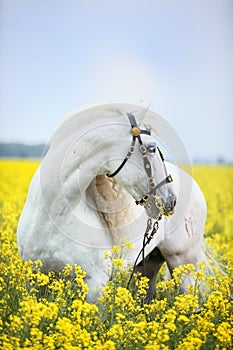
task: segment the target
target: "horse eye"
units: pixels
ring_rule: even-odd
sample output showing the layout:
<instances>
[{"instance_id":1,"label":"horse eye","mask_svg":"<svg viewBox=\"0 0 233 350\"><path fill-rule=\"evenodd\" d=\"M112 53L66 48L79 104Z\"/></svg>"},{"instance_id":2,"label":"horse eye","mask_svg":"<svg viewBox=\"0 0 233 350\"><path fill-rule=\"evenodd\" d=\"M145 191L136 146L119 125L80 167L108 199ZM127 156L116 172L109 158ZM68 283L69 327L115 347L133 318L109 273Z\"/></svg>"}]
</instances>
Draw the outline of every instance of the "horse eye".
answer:
<instances>
[{"instance_id":1,"label":"horse eye","mask_svg":"<svg viewBox=\"0 0 233 350\"><path fill-rule=\"evenodd\" d=\"M155 153L156 151L156 144L152 143L154 144L149 144L147 148L150 153Z\"/></svg>"}]
</instances>

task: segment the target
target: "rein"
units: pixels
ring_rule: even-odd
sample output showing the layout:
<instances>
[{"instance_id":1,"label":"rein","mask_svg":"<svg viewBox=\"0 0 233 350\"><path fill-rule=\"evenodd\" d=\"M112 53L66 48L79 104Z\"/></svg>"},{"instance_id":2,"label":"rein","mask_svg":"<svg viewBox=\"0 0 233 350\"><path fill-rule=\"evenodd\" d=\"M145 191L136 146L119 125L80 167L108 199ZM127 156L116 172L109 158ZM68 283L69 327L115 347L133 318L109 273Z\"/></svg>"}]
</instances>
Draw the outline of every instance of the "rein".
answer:
<instances>
[{"instance_id":1,"label":"rein","mask_svg":"<svg viewBox=\"0 0 233 350\"><path fill-rule=\"evenodd\" d=\"M143 245L134 263L132 272L129 279L127 286L128 289L131 282L136 269L138 260L141 254L142 254L143 268L143 275L147 274L146 273L145 260L145 248L150 242L153 238L158 230L159 226L158 221L163 217L161 216L158 218L157 218L153 225L153 229L152 226L152 219L150 218L148 218L147 222L147 226L146 230L144 234L143 241Z\"/></svg>"},{"instance_id":2,"label":"rein","mask_svg":"<svg viewBox=\"0 0 233 350\"><path fill-rule=\"evenodd\" d=\"M160 156L162 160L165 171L166 177L159 184L155 185L152 174L152 169L150 161L147 154L147 150L141 139L141 134L151 135L150 130L143 130L137 125L135 117L132 113L127 113L128 118L131 125L132 140L129 151L120 165L113 173L106 175L109 177L113 177L119 173L134 152L135 148L136 140L138 140L139 144L139 148L143 158L144 166L145 171L148 179L149 185L149 192L144 195L141 200L137 200L135 201L137 205L141 205L147 209L151 209L152 206L156 207L159 211L158 215L155 220L155 221L152 227L152 219L148 217L146 230L144 234L143 245L135 261L131 275L128 282L127 288L128 288L135 272L138 260L142 253L143 269L144 276L146 272L145 259L145 248L150 242L158 230L159 226L158 222L162 217L164 213L163 204L162 198L156 195L157 189L164 185L173 181L171 175L168 175L163 156L161 150L157 147Z\"/></svg>"}]
</instances>

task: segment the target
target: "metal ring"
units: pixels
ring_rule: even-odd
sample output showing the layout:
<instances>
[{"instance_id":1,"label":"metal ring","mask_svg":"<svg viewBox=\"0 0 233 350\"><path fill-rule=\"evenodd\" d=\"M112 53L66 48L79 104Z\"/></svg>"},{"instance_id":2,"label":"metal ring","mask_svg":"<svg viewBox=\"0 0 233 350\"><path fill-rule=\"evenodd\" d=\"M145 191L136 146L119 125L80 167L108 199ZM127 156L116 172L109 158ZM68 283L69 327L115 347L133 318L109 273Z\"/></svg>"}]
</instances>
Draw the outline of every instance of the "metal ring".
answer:
<instances>
[{"instance_id":1,"label":"metal ring","mask_svg":"<svg viewBox=\"0 0 233 350\"><path fill-rule=\"evenodd\" d=\"M173 180L171 175L168 175L167 177L167 181L170 182L174 181Z\"/></svg>"},{"instance_id":2,"label":"metal ring","mask_svg":"<svg viewBox=\"0 0 233 350\"><path fill-rule=\"evenodd\" d=\"M158 209L162 209L162 204L157 202L156 204L155 202L155 204Z\"/></svg>"},{"instance_id":3,"label":"metal ring","mask_svg":"<svg viewBox=\"0 0 233 350\"><path fill-rule=\"evenodd\" d=\"M149 194L145 194L143 197L143 201L147 201L149 198Z\"/></svg>"},{"instance_id":4,"label":"metal ring","mask_svg":"<svg viewBox=\"0 0 233 350\"><path fill-rule=\"evenodd\" d=\"M146 147L144 145L140 145L140 150L144 155L146 152Z\"/></svg>"},{"instance_id":5,"label":"metal ring","mask_svg":"<svg viewBox=\"0 0 233 350\"><path fill-rule=\"evenodd\" d=\"M135 148L135 146L131 146L130 149L130 153L132 154L134 152Z\"/></svg>"}]
</instances>

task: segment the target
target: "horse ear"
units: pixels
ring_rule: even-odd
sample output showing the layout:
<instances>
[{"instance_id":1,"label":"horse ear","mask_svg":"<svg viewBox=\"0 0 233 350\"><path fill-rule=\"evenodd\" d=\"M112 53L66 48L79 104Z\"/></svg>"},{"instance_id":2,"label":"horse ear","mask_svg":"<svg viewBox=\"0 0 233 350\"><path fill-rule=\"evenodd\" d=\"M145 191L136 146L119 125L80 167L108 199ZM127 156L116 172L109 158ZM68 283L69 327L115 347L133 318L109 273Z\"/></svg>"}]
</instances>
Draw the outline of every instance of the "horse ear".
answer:
<instances>
[{"instance_id":1,"label":"horse ear","mask_svg":"<svg viewBox=\"0 0 233 350\"><path fill-rule=\"evenodd\" d=\"M135 117L138 125L142 125L144 120L146 117L147 112L148 112L151 105L151 104L147 107L142 107L135 113Z\"/></svg>"}]
</instances>

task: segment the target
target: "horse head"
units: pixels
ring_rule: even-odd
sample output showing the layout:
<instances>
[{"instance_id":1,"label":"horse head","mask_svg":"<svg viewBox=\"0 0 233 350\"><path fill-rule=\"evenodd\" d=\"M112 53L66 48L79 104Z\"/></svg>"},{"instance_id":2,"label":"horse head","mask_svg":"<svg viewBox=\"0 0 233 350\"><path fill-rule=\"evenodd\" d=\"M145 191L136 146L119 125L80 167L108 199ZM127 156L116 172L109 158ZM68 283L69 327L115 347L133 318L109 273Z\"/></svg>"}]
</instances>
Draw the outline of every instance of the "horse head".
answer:
<instances>
[{"instance_id":1,"label":"horse head","mask_svg":"<svg viewBox=\"0 0 233 350\"><path fill-rule=\"evenodd\" d=\"M115 177L118 182L133 196L136 202L144 207L148 216L152 218L159 219L164 215L173 214L176 203L176 198L172 186L172 177L167 172L164 158L162 152L156 144L155 139L148 128L142 128L138 126L136 119L133 113L126 113L130 124L129 127L129 133L131 133L131 145L129 146L129 150L119 167L106 175L109 177Z\"/></svg>"}]
</instances>

